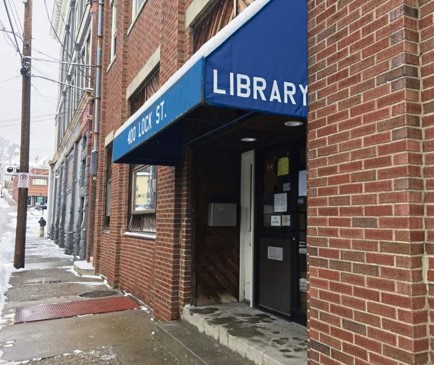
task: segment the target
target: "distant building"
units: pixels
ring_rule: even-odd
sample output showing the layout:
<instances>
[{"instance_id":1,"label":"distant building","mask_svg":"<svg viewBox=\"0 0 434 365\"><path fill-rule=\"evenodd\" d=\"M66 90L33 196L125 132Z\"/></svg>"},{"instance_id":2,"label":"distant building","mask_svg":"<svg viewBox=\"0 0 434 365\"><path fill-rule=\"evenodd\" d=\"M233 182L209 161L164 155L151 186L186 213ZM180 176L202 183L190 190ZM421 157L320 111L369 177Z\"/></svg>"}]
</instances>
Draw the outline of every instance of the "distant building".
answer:
<instances>
[{"instance_id":1,"label":"distant building","mask_svg":"<svg viewBox=\"0 0 434 365\"><path fill-rule=\"evenodd\" d=\"M48 197L48 190L50 170L50 166L40 166L34 167L30 166L29 171L29 177L28 200L28 205L31 206L43 205L47 203ZM18 202L18 175L14 175L16 176L12 176L12 182L11 187L13 200Z\"/></svg>"},{"instance_id":2,"label":"distant building","mask_svg":"<svg viewBox=\"0 0 434 365\"><path fill-rule=\"evenodd\" d=\"M87 225L87 217L89 209L89 162L93 109L94 69L90 66L95 63L96 51L91 45L96 35L95 31L97 2L79 0L77 1L57 1L54 7L52 34L61 44L61 53L59 98L56 116L56 132L55 153L51 161L52 177L50 188L50 197L48 230L51 238L68 253L82 258L86 257Z\"/></svg>"}]
</instances>

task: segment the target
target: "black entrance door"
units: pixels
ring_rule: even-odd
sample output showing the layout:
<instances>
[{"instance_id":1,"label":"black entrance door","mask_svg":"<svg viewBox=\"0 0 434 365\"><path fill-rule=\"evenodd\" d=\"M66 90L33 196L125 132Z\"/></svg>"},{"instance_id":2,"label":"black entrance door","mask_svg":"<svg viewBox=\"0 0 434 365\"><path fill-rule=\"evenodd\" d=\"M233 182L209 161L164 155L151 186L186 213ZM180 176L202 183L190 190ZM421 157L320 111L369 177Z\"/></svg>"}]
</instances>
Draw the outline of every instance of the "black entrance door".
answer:
<instances>
[{"instance_id":1,"label":"black entrance door","mask_svg":"<svg viewBox=\"0 0 434 365\"><path fill-rule=\"evenodd\" d=\"M304 323L306 316L306 247L305 242L306 218L306 184L305 161L305 144L301 141L293 140L279 146L258 153L257 168L257 212L256 277L257 288L255 297L257 306L261 308L299 322Z\"/></svg>"}]
</instances>

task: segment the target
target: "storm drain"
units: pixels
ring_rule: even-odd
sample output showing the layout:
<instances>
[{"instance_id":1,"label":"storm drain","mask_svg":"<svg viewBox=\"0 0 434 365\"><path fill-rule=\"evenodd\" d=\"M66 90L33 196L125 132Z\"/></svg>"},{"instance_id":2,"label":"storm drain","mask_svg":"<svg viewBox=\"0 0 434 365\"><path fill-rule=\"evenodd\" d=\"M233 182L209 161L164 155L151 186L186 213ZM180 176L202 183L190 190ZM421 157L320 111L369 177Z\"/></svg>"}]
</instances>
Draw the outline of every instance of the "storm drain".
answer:
<instances>
[{"instance_id":1,"label":"storm drain","mask_svg":"<svg viewBox=\"0 0 434 365\"><path fill-rule=\"evenodd\" d=\"M55 319L72 317L89 314L97 314L121 311L139 308L139 306L135 301L128 297L112 297L114 298L94 299L86 300L54 304L47 304L31 306L16 308L15 313L15 323L20 323Z\"/></svg>"},{"instance_id":2,"label":"storm drain","mask_svg":"<svg viewBox=\"0 0 434 365\"><path fill-rule=\"evenodd\" d=\"M106 297L116 295L120 293L116 291L104 290L102 290L100 291L85 292L78 295L78 296L88 298L95 298Z\"/></svg>"}]
</instances>

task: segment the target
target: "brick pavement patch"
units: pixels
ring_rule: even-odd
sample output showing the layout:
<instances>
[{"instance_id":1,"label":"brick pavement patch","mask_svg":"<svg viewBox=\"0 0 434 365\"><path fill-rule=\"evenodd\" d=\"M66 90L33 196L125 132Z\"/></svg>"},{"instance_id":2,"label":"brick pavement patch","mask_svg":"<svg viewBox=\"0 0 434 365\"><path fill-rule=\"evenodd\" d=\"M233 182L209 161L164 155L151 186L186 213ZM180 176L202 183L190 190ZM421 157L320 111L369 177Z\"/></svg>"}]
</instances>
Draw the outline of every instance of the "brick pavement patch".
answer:
<instances>
[{"instance_id":1,"label":"brick pavement patch","mask_svg":"<svg viewBox=\"0 0 434 365\"><path fill-rule=\"evenodd\" d=\"M45 304L15 308L15 323L21 323L54 319L73 317L81 315L106 313L133 309L137 309L139 306L134 300L128 297L115 297L111 298L95 299L53 304Z\"/></svg>"}]
</instances>

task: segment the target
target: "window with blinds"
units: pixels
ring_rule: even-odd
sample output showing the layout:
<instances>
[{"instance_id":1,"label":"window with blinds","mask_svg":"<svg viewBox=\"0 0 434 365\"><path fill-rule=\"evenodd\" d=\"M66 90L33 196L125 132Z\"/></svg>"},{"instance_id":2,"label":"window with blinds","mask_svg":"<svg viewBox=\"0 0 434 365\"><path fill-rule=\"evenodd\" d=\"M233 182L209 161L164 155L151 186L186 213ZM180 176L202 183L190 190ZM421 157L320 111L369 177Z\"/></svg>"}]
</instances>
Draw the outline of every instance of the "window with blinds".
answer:
<instances>
[{"instance_id":1,"label":"window with blinds","mask_svg":"<svg viewBox=\"0 0 434 365\"><path fill-rule=\"evenodd\" d=\"M207 41L215 35L226 25L233 19L250 5L255 0L218 0L211 3L211 5L204 13L197 23L193 27L193 48L195 52Z\"/></svg>"}]
</instances>

